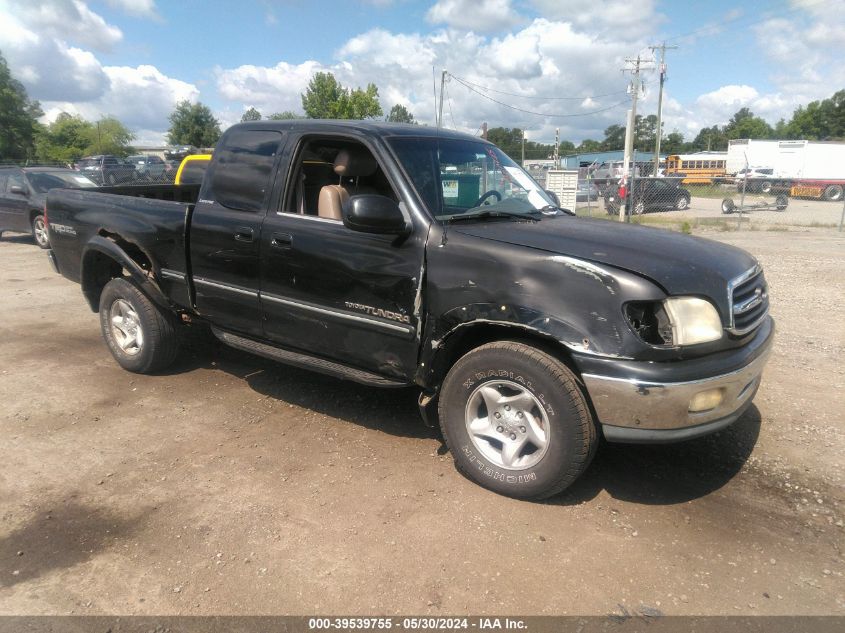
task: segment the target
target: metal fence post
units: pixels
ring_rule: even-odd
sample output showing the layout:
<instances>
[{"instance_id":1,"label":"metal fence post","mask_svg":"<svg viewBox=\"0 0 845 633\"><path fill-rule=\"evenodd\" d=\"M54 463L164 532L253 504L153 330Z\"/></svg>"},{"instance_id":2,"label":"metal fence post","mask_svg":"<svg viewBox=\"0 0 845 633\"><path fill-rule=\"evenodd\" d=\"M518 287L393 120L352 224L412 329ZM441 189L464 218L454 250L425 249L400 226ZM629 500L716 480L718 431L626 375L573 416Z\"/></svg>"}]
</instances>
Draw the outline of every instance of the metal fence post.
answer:
<instances>
[{"instance_id":1,"label":"metal fence post","mask_svg":"<svg viewBox=\"0 0 845 633\"><path fill-rule=\"evenodd\" d=\"M840 218L838 229L839 232L842 232L843 228L843 221L845 221L845 201L843 204L843 209ZM843 199L845 199L845 196L843 196Z\"/></svg>"}]
</instances>

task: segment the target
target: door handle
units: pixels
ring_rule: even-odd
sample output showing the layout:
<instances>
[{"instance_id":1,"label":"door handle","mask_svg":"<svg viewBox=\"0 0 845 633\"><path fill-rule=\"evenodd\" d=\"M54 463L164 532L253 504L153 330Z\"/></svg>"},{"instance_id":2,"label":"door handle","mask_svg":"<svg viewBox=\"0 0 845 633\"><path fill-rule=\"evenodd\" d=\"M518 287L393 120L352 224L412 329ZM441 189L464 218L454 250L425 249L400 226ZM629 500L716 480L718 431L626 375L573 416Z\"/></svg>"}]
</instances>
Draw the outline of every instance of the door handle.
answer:
<instances>
[{"instance_id":1,"label":"door handle","mask_svg":"<svg viewBox=\"0 0 845 633\"><path fill-rule=\"evenodd\" d=\"M271 246L276 248L283 249L290 249L292 246L292 235L285 233L273 233L271 239Z\"/></svg>"},{"instance_id":2,"label":"door handle","mask_svg":"<svg viewBox=\"0 0 845 633\"><path fill-rule=\"evenodd\" d=\"M246 227L237 227L233 238L237 241L249 243L253 242L254 236L254 232L252 228Z\"/></svg>"}]
</instances>

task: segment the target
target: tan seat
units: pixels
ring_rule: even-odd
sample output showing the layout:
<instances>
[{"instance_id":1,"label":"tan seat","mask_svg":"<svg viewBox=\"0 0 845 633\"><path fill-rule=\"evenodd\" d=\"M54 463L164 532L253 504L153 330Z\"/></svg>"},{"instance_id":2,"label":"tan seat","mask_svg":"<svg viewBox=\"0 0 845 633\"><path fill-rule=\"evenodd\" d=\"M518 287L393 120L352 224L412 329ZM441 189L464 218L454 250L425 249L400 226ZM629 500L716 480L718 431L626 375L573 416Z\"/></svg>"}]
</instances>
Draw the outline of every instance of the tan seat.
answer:
<instances>
[{"instance_id":1,"label":"tan seat","mask_svg":"<svg viewBox=\"0 0 845 633\"><path fill-rule=\"evenodd\" d=\"M344 149L338 152L334 162L334 170L339 178L339 183L335 185L328 185L321 188L318 200L318 216L322 218L341 220L343 204L353 195L371 192L370 188L358 187L357 178L371 176L378 168L378 164L370 152L363 148L357 149ZM344 179L355 179L354 183L344 184Z\"/></svg>"},{"instance_id":2,"label":"tan seat","mask_svg":"<svg viewBox=\"0 0 845 633\"><path fill-rule=\"evenodd\" d=\"M342 220L342 206L349 199L349 194L345 188L340 185L328 185L321 188L318 200L318 217L337 220Z\"/></svg>"}]
</instances>

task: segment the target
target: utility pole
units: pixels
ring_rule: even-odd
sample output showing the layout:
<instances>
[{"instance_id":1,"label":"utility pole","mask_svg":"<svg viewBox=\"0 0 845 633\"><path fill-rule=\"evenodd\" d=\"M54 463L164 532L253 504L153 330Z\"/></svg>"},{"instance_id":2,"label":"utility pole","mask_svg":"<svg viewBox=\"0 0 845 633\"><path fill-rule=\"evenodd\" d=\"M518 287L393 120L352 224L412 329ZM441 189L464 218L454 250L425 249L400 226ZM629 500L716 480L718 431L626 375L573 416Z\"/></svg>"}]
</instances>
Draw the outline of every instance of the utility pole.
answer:
<instances>
[{"instance_id":1,"label":"utility pole","mask_svg":"<svg viewBox=\"0 0 845 633\"><path fill-rule=\"evenodd\" d=\"M556 128L555 135L555 144L553 156L554 160L554 169L560 169L559 144L560 146L559 135L559 128Z\"/></svg>"},{"instance_id":2,"label":"utility pole","mask_svg":"<svg viewBox=\"0 0 845 633\"><path fill-rule=\"evenodd\" d=\"M524 169L525 165L525 131L523 128L522 133L521 156L521 165Z\"/></svg>"},{"instance_id":3,"label":"utility pole","mask_svg":"<svg viewBox=\"0 0 845 633\"><path fill-rule=\"evenodd\" d=\"M624 221L626 216L626 209L629 200L633 199L633 192L630 187L631 183L629 176L629 172L633 147L634 127L636 122L636 108L641 88L641 82L640 73L644 63L639 55L636 59L626 59L626 63L634 65L623 70L623 72L631 72L632 76L631 88L632 102L631 108L628 113L625 138L625 146L623 158L623 180L629 190L625 198L625 203L620 205L619 217L620 221Z\"/></svg>"},{"instance_id":4,"label":"utility pole","mask_svg":"<svg viewBox=\"0 0 845 633\"><path fill-rule=\"evenodd\" d=\"M446 79L448 73L446 69L443 69L441 75L441 82L439 100L439 107L437 121L437 127L438 129L442 127L443 115L443 105L444 91Z\"/></svg>"},{"instance_id":5,"label":"utility pole","mask_svg":"<svg viewBox=\"0 0 845 633\"><path fill-rule=\"evenodd\" d=\"M653 175L658 175L660 156L660 151L662 132L662 106L664 85L666 76L665 51L679 48L676 46L667 46L665 41L659 46L651 46L652 53L659 49L661 52L659 70L659 89L655 147Z\"/></svg>"}]
</instances>

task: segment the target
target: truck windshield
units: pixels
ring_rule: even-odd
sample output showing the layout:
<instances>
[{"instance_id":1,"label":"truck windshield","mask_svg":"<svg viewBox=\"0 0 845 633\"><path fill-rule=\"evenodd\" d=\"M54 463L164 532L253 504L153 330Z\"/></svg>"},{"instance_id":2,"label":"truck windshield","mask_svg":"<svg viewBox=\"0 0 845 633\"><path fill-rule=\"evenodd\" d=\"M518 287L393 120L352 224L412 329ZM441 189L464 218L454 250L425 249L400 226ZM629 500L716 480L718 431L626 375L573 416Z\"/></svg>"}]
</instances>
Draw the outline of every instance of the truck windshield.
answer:
<instances>
[{"instance_id":1,"label":"truck windshield","mask_svg":"<svg viewBox=\"0 0 845 633\"><path fill-rule=\"evenodd\" d=\"M391 142L392 147L421 197L439 221L476 217L480 220L508 217L536 217L538 211L556 208L554 202L528 174L498 148L487 143L468 140L428 138L395 138Z\"/></svg>"}]
</instances>

